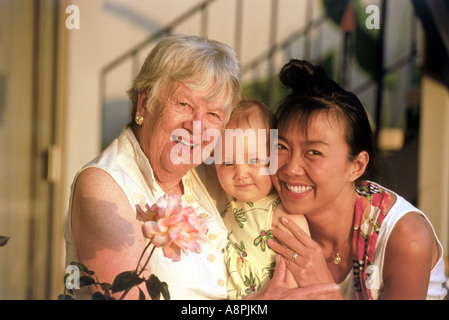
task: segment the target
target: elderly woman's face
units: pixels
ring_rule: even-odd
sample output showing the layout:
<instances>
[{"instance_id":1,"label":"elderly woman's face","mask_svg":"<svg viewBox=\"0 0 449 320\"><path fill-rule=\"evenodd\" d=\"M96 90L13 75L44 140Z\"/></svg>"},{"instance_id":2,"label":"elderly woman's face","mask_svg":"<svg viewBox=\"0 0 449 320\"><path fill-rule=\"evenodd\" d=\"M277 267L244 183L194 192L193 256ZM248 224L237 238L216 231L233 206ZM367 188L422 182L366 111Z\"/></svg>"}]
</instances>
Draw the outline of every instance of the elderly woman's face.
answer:
<instances>
[{"instance_id":1,"label":"elderly woman's face","mask_svg":"<svg viewBox=\"0 0 449 320\"><path fill-rule=\"evenodd\" d=\"M214 138L203 140L204 132L212 128L217 132L223 130L226 114L223 110L223 98L218 101L210 101L206 99L210 94L210 89L195 91L180 83L174 93L169 97L168 90L162 89L160 95L153 106L155 115L151 115L145 110L138 108L138 112L142 113L145 119L143 123L138 129L138 139L142 149L148 158L155 173L157 179L165 179L161 175L177 177L181 177L190 169L198 165L204 158L205 153L210 153L217 142Z\"/></svg>"}]
</instances>

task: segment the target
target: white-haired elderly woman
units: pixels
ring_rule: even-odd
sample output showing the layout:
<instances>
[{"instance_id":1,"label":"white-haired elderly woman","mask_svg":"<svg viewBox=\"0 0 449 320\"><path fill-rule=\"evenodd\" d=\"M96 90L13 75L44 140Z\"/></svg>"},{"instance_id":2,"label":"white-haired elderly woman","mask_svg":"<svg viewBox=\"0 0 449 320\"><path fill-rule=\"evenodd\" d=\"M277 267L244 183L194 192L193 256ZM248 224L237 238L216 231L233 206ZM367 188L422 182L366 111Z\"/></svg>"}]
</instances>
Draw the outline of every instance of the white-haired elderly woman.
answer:
<instances>
[{"instance_id":1,"label":"white-haired elderly woman","mask_svg":"<svg viewBox=\"0 0 449 320\"><path fill-rule=\"evenodd\" d=\"M183 255L181 260L176 262L164 257L162 250L156 249L146 269L168 284L171 299L227 299L226 284L226 269L223 256L227 233L216 206L194 168L200 164L194 159L194 154L209 153L216 139L200 141L194 132L203 134L208 128L222 131L230 113L240 99L241 75L240 64L234 51L224 43L193 36L173 36L160 41L147 57L129 92L133 104L132 121L104 151L77 174L73 183L69 212L69 224L66 232L67 262L78 261L94 271L100 282L112 282L116 275L124 271L134 270L147 241L142 234L141 222L136 219L136 205L154 204L158 199L166 194L180 194L207 226L206 241L201 244L201 254ZM171 161L171 150L176 147L192 156L188 161ZM180 140L171 136L176 128L189 135ZM74 294L76 298L90 298L89 292L81 289ZM125 298L138 298L139 291L134 287Z\"/></svg>"}]
</instances>

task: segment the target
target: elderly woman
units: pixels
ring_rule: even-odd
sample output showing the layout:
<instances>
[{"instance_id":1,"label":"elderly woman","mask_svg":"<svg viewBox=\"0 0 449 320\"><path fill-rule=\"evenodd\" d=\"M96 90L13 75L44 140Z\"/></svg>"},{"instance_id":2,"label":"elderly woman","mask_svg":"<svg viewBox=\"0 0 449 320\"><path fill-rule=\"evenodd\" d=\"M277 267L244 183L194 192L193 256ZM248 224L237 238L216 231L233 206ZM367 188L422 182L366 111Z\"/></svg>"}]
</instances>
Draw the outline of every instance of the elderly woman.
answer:
<instances>
[{"instance_id":1,"label":"elderly woman","mask_svg":"<svg viewBox=\"0 0 449 320\"><path fill-rule=\"evenodd\" d=\"M279 242L270 241L269 245L286 258L287 266L300 286L333 282L340 285L340 291L324 297L332 299L442 299L447 294L441 283L445 282L444 271L443 250L430 222L422 212L396 193L364 179L372 166L374 155L374 147L370 125L365 110L356 96L340 87L319 67L302 60L293 60L284 66L280 74L281 82L293 90L281 103L277 111L279 136L278 151L278 170L273 178L274 184L287 211L293 214L305 214L309 224L310 237L287 218L283 222L293 235L276 228L271 231Z\"/></svg>"},{"instance_id":2,"label":"elderly woman","mask_svg":"<svg viewBox=\"0 0 449 320\"><path fill-rule=\"evenodd\" d=\"M147 242L143 236L140 222L136 218L136 205L154 204L158 199L166 194L181 194L188 205L193 207L208 229L206 239L201 245L201 254L186 255L177 263L163 256L162 250L156 249L147 268L163 281L167 282L172 299L223 299L227 297L226 286L226 270L223 256L227 232L214 202L193 168L199 164L194 158L212 147L217 142L213 139L199 139L193 132L203 133L209 129L222 130L232 109L240 101L240 65L233 50L223 43L192 36L174 36L162 40L148 55L129 93L133 104L132 121L112 143L97 157L82 168L73 181L66 238L67 248L67 263L79 261L95 272L100 281L112 283L116 275L124 271L133 270ZM190 155L189 161L172 161L171 155L174 148L180 153ZM89 292L80 290L74 295L79 298L90 298ZM135 287L125 298L138 298L139 291ZM173 135L175 129L181 129L185 136Z\"/></svg>"}]
</instances>

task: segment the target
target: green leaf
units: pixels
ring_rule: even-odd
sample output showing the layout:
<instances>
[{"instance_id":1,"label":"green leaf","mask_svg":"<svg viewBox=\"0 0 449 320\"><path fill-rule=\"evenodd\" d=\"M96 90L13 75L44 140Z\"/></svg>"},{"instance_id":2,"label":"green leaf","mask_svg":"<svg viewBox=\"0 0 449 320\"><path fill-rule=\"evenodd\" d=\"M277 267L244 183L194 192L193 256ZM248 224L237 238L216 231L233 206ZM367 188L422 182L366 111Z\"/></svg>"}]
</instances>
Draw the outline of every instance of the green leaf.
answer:
<instances>
[{"instance_id":1,"label":"green leaf","mask_svg":"<svg viewBox=\"0 0 449 320\"><path fill-rule=\"evenodd\" d=\"M60 300L75 300L72 296L64 294L60 294L57 299Z\"/></svg>"},{"instance_id":2,"label":"green leaf","mask_svg":"<svg viewBox=\"0 0 449 320\"><path fill-rule=\"evenodd\" d=\"M146 300L145 297L145 295L143 291L139 288L138 287L139 291L139 300Z\"/></svg>"},{"instance_id":3,"label":"green leaf","mask_svg":"<svg viewBox=\"0 0 449 320\"><path fill-rule=\"evenodd\" d=\"M92 295L92 300L106 300L105 294L104 296L101 292L98 291L96 292Z\"/></svg>"},{"instance_id":4,"label":"green leaf","mask_svg":"<svg viewBox=\"0 0 449 320\"><path fill-rule=\"evenodd\" d=\"M93 275L94 273L94 272L89 270L85 265L79 262L71 262L71 265L74 265L79 268L79 270L90 275Z\"/></svg>"},{"instance_id":5,"label":"green leaf","mask_svg":"<svg viewBox=\"0 0 449 320\"><path fill-rule=\"evenodd\" d=\"M105 299L108 300L115 300L114 296L113 298L110 291L108 290L107 289L104 293Z\"/></svg>"},{"instance_id":6,"label":"green leaf","mask_svg":"<svg viewBox=\"0 0 449 320\"><path fill-rule=\"evenodd\" d=\"M162 289L162 285L159 279L153 274L152 274L149 279L148 278L145 282L147 290L153 300L160 300L160 297Z\"/></svg>"},{"instance_id":7,"label":"green leaf","mask_svg":"<svg viewBox=\"0 0 449 320\"><path fill-rule=\"evenodd\" d=\"M165 300L170 300L170 295L168 287L168 284L166 282L162 282L161 285L162 285L162 289L161 291L163 296Z\"/></svg>"},{"instance_id":8,"label":"green leaf","mask_svg":"<svg viewBox=\"0 0 449 320\"><path fill-rule=\"evenodd\" d=\"M95 280L92 277L88 276L81 276L80 279L80 287L83 287L88 286L94 284L95 284Z\"/></svg>"},{"instance_id":9,"label":"green leaf","mask_svg":"<svg viewBox=\"0 0 449 320\"><path fill-rule=\"evenodd\" d=\"M129 289L137 285L138 285L144 281L144 279L139 278L139 277L136 272L137 271L126 271L117 275L114 280L112 286L112 293L115 293Z\"/></svg>"},{"instance_id":10,"label":"green leaf","mask_svg":"<svg viewBox=\"0 0 449 320\"><path fill-rule=\"evenodd\" d=\"M145 282L147 289L148 292L153 300L160 300L160 296L162 292L162 295L165 300L170 300L170 295L168 287L168 284L165 282L161 282L158 278L158 277L153 274L152 274L149 279L148 278Z\"/></svg>"},{"instance_id":11,"label":"green leaf","mask_svg":"<svg viewBox=\"0 0 449 320\"><path fill-rule=\"evenodd\" d=\"M112 289L112 285L108 283L99 283L100 286L103 291L111 290Z\"/></svg>"},{"instance_id":12,"label":"green leaf","mask_svg":"<svg viewBox=\"0 0 449 320\"><path fill-rule=\"evenodd\" d=\"M6 245L6 244L10 238L11 237L0 236L0 247Z\"/></svg>"}]
</instances>

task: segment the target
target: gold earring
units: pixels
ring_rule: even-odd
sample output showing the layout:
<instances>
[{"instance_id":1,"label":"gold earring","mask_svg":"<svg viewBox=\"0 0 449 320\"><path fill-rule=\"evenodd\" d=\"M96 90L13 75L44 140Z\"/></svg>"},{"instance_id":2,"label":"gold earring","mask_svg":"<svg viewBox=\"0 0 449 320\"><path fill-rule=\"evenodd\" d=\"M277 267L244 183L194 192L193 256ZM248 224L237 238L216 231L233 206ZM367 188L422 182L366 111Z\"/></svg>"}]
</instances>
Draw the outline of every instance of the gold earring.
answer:
<instances>
[{"instance_id":1,"label":"gold earring","mask_svg":"<svg viewBox=\"0 0 449 320\"><path fill-rule=\"evenodd\" d=\"M140 114L136 114L135 119L135 121L137 125L141 125L143 123L144 119L144 117Z\"/></svg>"}]
</instances>

